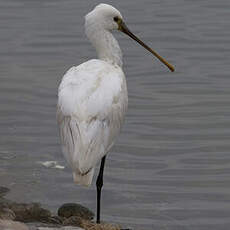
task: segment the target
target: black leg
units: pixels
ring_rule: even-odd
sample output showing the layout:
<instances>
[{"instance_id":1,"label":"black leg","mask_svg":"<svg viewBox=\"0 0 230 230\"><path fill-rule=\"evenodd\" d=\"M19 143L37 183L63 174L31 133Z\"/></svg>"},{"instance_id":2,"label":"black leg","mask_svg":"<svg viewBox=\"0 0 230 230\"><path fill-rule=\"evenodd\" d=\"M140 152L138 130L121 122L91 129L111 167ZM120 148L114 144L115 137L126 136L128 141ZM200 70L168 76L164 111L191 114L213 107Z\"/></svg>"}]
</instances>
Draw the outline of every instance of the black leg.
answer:
<instances>
[{"instance_id":1,"label":"black leg","mask_svg":"<svg viewBox=\"0 0 230 230\"><path fill-rule=\"evenodd\" d=\"M100 169L97 179L96 183L97 189L97 223L100 223L100 205L101 195L101 191L103 184L103 174L105 162L106 156L104 156L101 161Z\"/></svg>"}]
</instances>

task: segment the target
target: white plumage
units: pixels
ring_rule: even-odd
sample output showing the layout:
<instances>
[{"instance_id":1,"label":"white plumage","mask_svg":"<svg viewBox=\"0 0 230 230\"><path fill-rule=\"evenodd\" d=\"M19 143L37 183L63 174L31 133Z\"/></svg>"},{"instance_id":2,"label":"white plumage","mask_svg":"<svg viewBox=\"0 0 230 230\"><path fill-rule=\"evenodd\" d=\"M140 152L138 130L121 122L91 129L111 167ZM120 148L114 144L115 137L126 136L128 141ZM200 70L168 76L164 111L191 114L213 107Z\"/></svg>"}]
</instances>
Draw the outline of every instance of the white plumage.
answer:
<instances>
[{"instance_id":1,"label":"white plumage","mask_svg":"<svg viewBox=\"0 0 230 230\"><path fill-rule=\"evenodd\" d=\"M125 77L122 69L118 66L110 64L102 60L93 59L82 64L76 67L72 67L64 76L59 88L58 95L58 122L60 129L60 134L62 142L62 150L73 171L74 182L84 185L90 185L92 180L95 165L110 149L113 146L115 139L119 133L123 122L125 113L127 106L127 93Z\"/></svg>"}]
</instances>

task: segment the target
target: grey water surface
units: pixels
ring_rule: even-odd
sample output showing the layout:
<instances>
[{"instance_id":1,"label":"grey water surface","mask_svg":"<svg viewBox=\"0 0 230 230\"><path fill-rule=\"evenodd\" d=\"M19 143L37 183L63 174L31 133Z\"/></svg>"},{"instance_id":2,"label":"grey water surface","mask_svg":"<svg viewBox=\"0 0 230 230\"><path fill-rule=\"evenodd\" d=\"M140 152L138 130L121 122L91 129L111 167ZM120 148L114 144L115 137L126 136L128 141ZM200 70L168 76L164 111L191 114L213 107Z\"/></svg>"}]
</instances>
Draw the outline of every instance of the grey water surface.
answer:
<instances>
[{"instance_id":1,"label":"grey water surface","mask_svg":"<svg viewBox=\"0 0 230 230\"><path fill-rule=\"evenodd\" d=\"M102 220L144 230L223 230L230 229L230 41L230 0L162 0L122 1L105 1L114 5L121 11L129 28L176 67L176 72L170 73L167 68L125 35L115 32L124 53L124 69L127 78L129 94L129 108L121 135L107 159L104 178L104 185L102 197ZM77 202L95 210L96 199L95 180L89 189L74 185L71 172L62 155L56 122L57 87L65 71L70 67L95 57L95 51L88 42L84 33L84 15L101 1L59 0L0 0L0 184L11 189L8 198L26 202L37 201L54 211L65 202ZM66 168L46 167L40 162L55 161Z\"/></svg>"}]
</instances>

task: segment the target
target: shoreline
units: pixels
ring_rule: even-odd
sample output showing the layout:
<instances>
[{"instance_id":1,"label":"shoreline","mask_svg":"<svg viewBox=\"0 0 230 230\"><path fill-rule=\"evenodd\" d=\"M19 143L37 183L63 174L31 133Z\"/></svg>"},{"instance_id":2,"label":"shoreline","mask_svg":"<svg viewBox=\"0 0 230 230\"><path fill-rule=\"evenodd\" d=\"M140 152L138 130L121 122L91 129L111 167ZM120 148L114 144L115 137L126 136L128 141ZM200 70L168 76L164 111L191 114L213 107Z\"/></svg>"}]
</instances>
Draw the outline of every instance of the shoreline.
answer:
<instances>
[{"instance_id":1,"label":"shoreline","mask_svg":"<svg viewBox=\"0 0 230 230\"><path fill-rule=\"evenodd\" d=\"M6 194L10 193L10 189L0 186L0 230L60 230L120 230L120 227L117 225L106 223L97 224L93 222L94 216L93 212L87 208L79 204L73 203L67 203L62 205L58 208L57 213L53 213L49 210L42 207L41 203L20 203L4 198Z\"/></svg>"}]
</instances>

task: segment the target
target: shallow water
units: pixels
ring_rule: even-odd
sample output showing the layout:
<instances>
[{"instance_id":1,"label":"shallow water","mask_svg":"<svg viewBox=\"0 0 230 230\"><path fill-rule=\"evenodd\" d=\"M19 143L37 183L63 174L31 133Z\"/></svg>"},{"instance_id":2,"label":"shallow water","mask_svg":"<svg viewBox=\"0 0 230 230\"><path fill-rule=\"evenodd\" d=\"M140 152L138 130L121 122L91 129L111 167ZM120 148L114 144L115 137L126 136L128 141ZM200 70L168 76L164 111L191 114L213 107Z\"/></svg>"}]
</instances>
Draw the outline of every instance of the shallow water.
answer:
<instances>
[{"instance_id":1,"label":"shallow water","mask_svg":"<svg viewBox=\"0 0 230 230\"><path fill-rule=\"evenodd\" d=\"M124 35L116 33L124 53L125 71L127 78L129 93L129 108L125 125L118 141L107 159L105 173L102 207L102 219L138 229L189 230L227 230L230 226L230 141L230 105L229 48L230 24L229 16L230 0L217 1L211 0L190 1L174 0L152 0L134 1L116 1L115 5L123 14L130 29L139 36L169 61L176 66L176 73L171 73L160 63L144 50ZM78 202L95 210L95 185L87 189L73 185L70 168L61 169L53 167L46 167L40 162L57 161L58 165L66 165L61 153L55 117L58 85L64 72L72 65L77 65L95 55L95 51L89 44L84 34L84 15L99 1L53 0L0 0L0 135L0 176L1 184L10 188L11 192L7 197L20 201L37 201L54 210L64 202Z\"/></svg>"}]
</instances>

